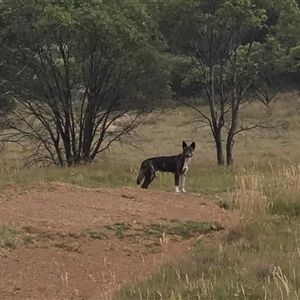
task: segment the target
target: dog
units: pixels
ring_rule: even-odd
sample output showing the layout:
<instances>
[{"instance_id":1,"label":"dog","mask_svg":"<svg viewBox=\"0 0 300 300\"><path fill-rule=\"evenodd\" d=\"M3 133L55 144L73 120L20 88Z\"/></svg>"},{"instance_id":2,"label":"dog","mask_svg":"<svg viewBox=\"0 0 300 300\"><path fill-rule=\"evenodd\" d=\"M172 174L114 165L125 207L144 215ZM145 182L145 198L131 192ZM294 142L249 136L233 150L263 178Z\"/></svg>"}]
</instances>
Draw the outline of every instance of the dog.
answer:
<instances>
[{"instance_id":1,"label":"dog","mask_svg":"<svg viewBox=\"0 0 300 300\"><path fill-rule=\"evenodd\" d=\"M157 171L174 173L175 177L175 192L180 192L180 190L185 193L185 178L189 168L189 164L190 164L193 157L193 153L195 149L195 142L192 142L189 147L184 140L181 145L183 150L181 154L170 156L162 156L149 158L143 161L141 164L140 170L137 178L137 182L138 186L144 178L144 181L141 187L143 189L147 189L156 176Z\"/></svg>"}]
</instances>

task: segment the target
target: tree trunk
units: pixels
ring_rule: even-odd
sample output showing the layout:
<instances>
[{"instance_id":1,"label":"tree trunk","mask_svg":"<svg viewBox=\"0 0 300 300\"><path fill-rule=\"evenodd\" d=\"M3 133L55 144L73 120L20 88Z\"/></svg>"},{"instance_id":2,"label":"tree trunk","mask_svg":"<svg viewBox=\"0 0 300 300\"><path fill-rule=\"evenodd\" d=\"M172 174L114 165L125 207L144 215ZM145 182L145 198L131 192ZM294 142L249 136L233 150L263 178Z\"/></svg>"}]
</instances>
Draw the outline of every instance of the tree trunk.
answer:
<instances>
[{"instance_id":1,"label":"tree trunk","mask_svg":"<svg viewBox=\"0 0 300 300\"><path fill-rule=\"evenodd\" d=\"M232 106L231 111L231 124L227 135L226 148L226 162L228 166L233 165L233 150L234 140L233 140L236 130L238 123L238 119L239 107L241 98L239 93L239 97L238 98L237 89L237 78L238 76L236 71L234 74L234 79L233 81L234 85L231 103ZM235 53L234 58L235 63L236 63L236 59L237 57Z\"/></svg>"},{"instance_id":2,"label":"tree trunk","mask_svg":"<svg viewBox=\"0 0 300 300\"><path fill-rule=\"evenodd\" d=\"M224 153L223 155L222 140L221 133L218 129L214 134L215 143L217 152L217 159L218 165L223 165L225 164Z\"/></svg>"},{"instance_id":3,"label":"tree trunk","mask_svg":"<svg viewBox=\"0 0 300 300\"><path fill-rule=\"evenodd\" d=\"M232 134L228 134L226 145L226 162L228 166L233 165L233 147L234 143L233 136Z\"/></svg>"}]
</instances>

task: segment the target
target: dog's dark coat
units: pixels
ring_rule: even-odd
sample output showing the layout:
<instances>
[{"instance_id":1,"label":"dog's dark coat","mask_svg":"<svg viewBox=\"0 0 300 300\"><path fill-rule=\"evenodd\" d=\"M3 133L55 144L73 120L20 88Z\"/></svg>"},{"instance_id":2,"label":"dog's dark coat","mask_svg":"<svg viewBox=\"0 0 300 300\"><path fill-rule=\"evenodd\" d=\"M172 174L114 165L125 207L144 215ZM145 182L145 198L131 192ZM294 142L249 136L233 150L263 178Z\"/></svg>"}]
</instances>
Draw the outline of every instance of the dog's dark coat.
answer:
<instances>
[{"instance_id":1,"label":"dog's dark coat","mask_svg":"<svg viewBox=\"0 0 300 300\"><path fill-rule=\"evenodd\" d=\"M140 168L139 174L137 178L137 184L140 184L145 177L145 179L141 187L146 190L150 184L154 180L157 171L168 172L175 174L175 188L178 189L180 176L185 176L187 172L188 168L188 164L189 164L192 158L195 147L195 143L193 141L189 147L183 140L182 144L183 152L177 155L169 156L162 156L149 158L143 161Z\"/></svg>"}]
</instances>

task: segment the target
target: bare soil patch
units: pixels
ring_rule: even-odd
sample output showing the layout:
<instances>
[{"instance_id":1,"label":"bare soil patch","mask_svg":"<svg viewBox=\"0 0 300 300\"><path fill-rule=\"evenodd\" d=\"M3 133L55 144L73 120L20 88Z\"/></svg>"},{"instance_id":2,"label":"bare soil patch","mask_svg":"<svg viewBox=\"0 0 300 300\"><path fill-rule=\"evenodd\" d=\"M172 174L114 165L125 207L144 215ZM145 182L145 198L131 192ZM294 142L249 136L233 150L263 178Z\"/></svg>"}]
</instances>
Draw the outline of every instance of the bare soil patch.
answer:
<instances>
[{"instance_id":1,"label":"bare soil patch","mask_svg":"<svg viewBox=\"0 0 300 300\"><path fill-rule=\"evenodd\" d=\"M122 284L131 280L144 278L157 269L164 261L181 256L201 236L208 232L212 236L219 230L229 226L237 220L232 213L217 206L213 200L191 195L177 194L154 190L143 190L138 188L92 189L65 184L41 183L26 189L12 184L5 186L0 197L0 223L16 229L13 246L0 247L0 299L111 299L114 291Z\"/></svg>"}]
</instances>

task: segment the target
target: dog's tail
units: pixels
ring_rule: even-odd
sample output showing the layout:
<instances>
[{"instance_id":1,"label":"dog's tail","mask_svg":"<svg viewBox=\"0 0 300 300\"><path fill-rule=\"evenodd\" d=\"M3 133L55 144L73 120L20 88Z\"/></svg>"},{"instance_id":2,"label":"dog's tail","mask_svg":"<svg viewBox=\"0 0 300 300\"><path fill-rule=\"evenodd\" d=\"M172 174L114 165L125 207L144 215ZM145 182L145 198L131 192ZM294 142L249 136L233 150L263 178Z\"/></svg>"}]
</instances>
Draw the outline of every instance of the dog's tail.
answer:
<instances>
[{"instance_id":1,"label":"dog's tail","mask_svg":"<svg viewBox=\"0 0 300 300\"><path fill-rule=\"evenodd\" d=\"M141 165L139 173L137 177L137 181L136 181L138 185L139 185L144 178L145 176L145 172L147 168L147 165L144 161Z\"/></svg>"}]
</instances>

